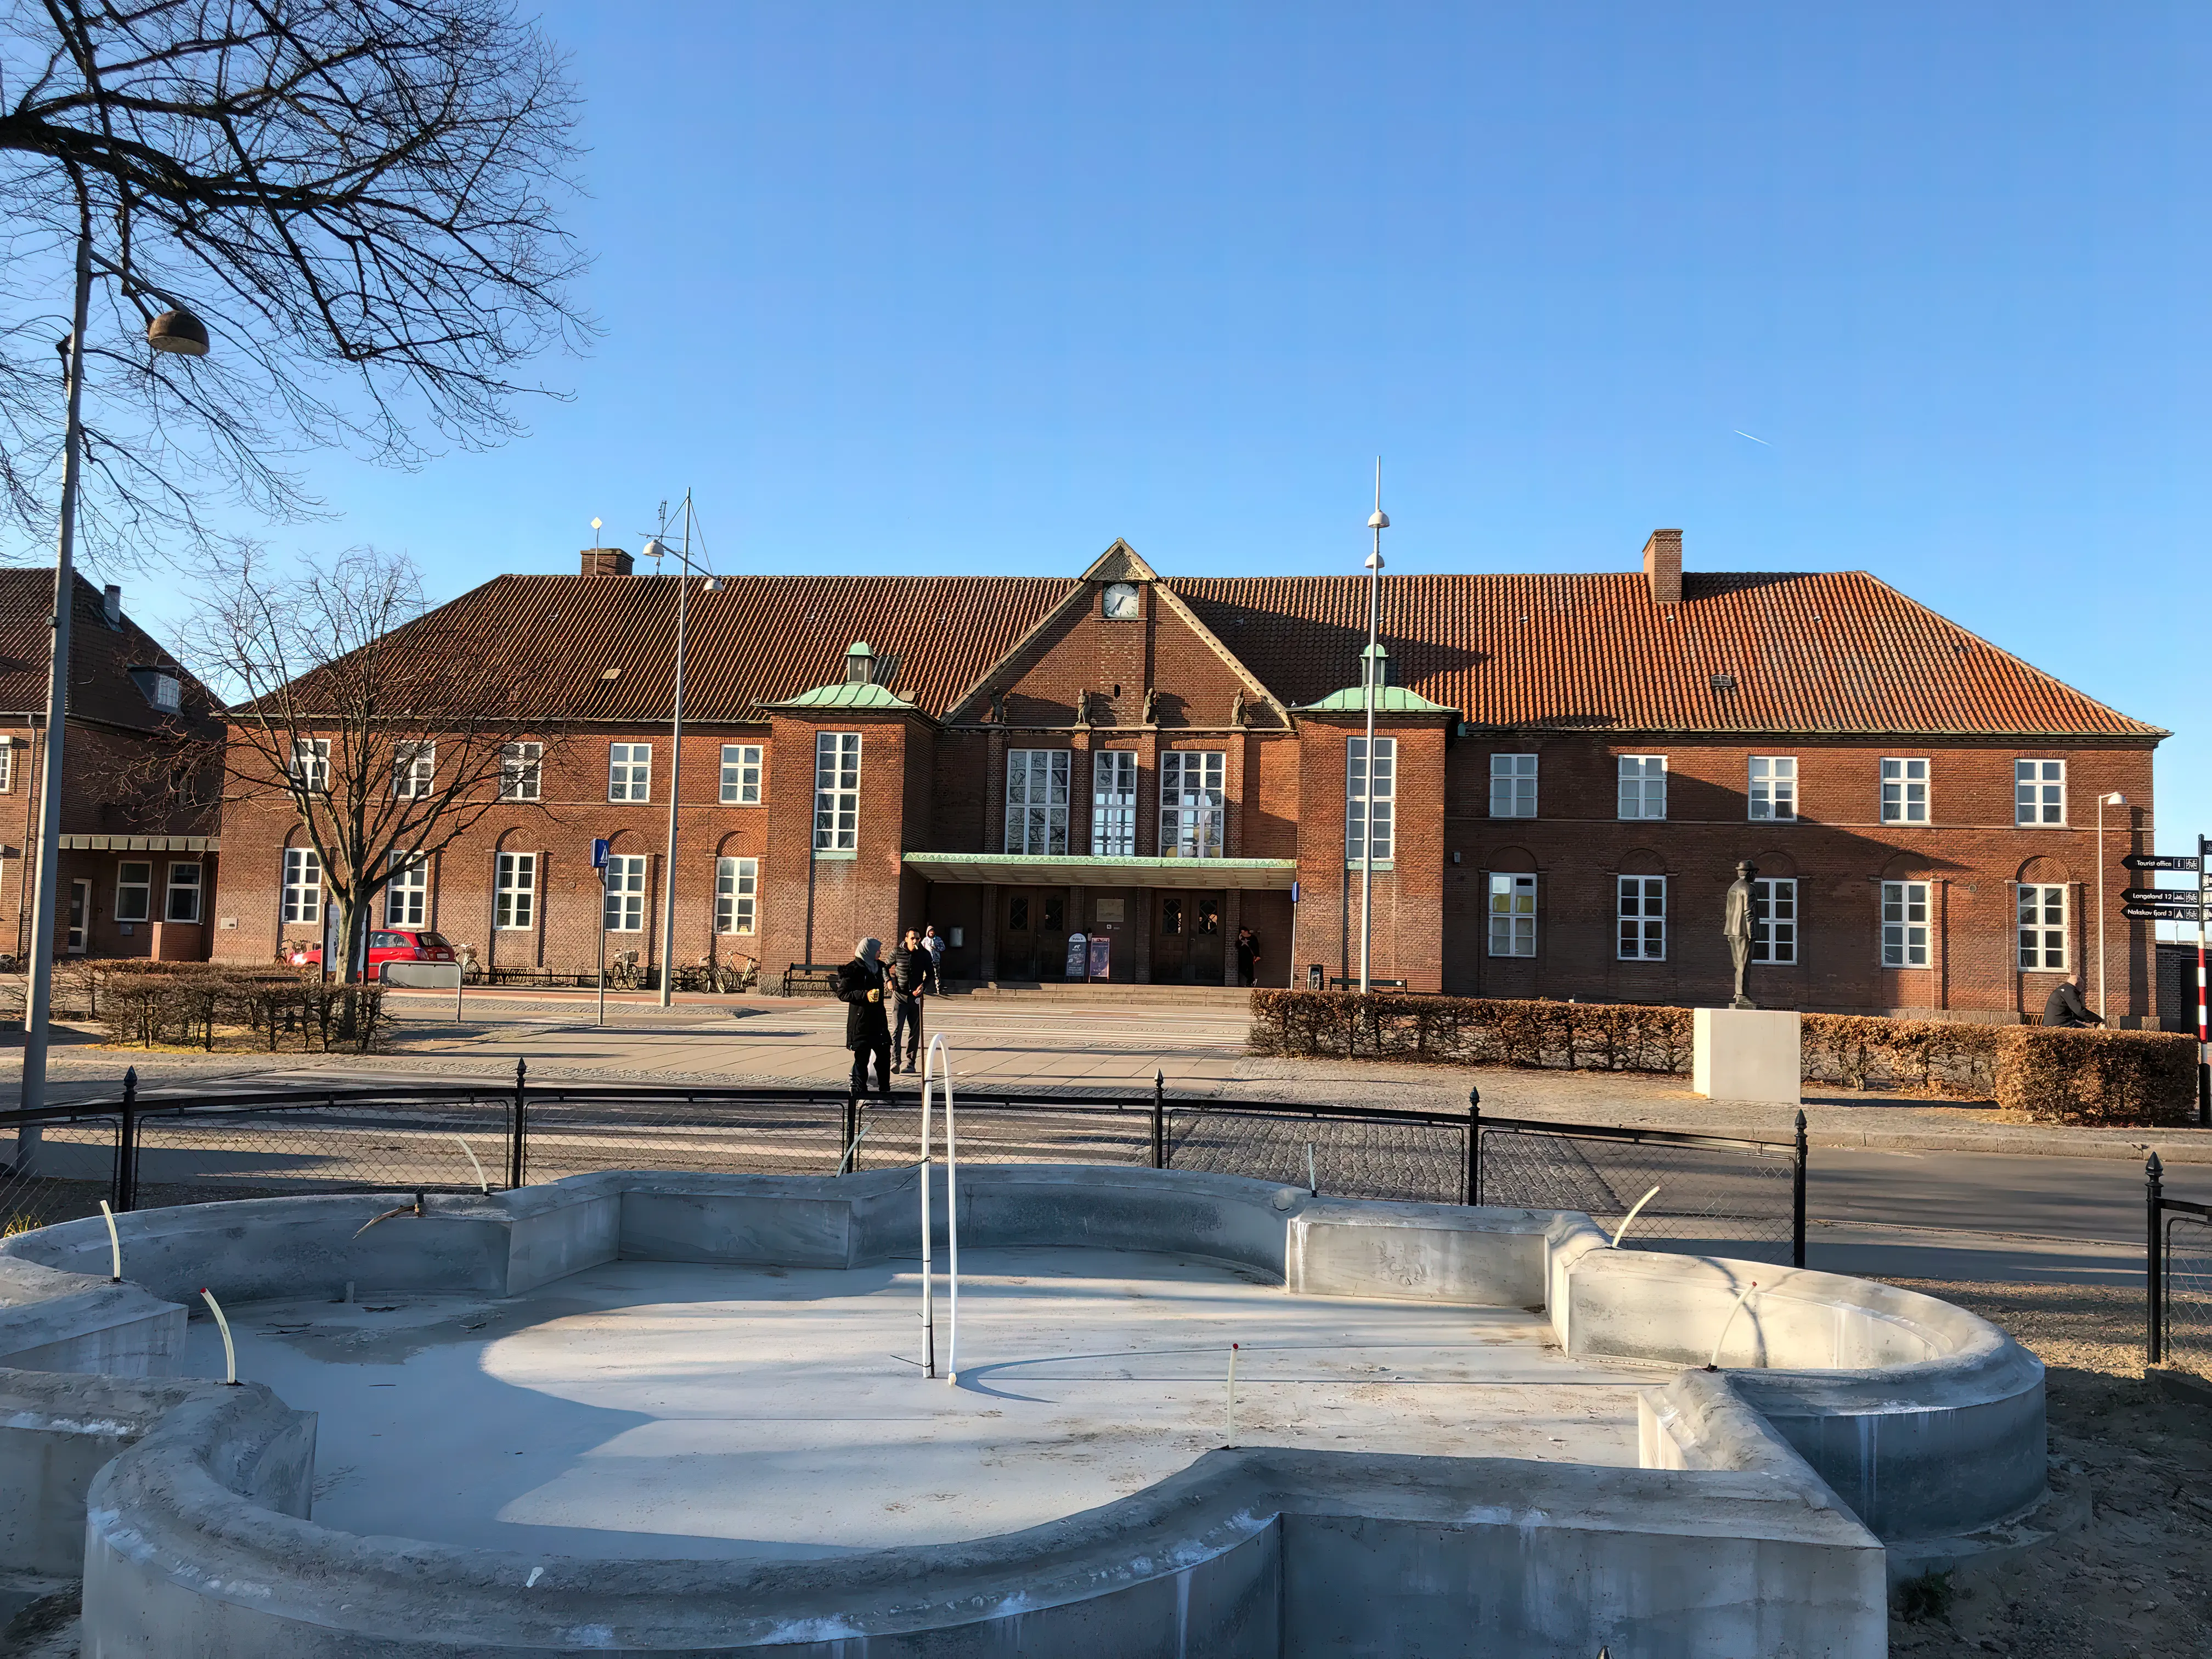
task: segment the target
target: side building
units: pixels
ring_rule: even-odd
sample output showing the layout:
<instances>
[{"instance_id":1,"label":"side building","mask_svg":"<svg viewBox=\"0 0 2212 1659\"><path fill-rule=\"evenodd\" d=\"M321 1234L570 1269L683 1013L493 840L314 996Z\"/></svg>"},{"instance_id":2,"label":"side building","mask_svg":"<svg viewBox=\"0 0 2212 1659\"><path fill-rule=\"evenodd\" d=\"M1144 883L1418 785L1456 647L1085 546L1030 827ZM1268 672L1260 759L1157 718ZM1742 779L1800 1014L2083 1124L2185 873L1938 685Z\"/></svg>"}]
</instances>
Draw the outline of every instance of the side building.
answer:
<instances>
[{"instance_id":1,"label":"side building","mask_svg":"<svg viewBox=\"0 0 2212 1659\"><path fill-rule=\"evenodd\" d=\"M950 975L1013 983L1066 978L1081 932L1112 981L1233 985L1240 929L1256 933L1262 984L1333 984L1358 973L1366 815L1375 828L1370 975L1419 991L1650 1003L1713 1003L1729 994L1723 898L1739 859L1759 866L1755 995L1771 1006L2012 1021L2075 974L2126 1024L2155 1024L2150 933L2119 915L2120 855L2148 842L2155 728L2106 708L1860 573L1684 574L1680 532L1661 530L1621 574L1386 576L1378 655L1368 659L1364 578L1164 579L1121 542L1073 578L739 576L692 593L677 859L665 857L678 578L637 576L622 551L588 549L578 576L501 576L453 602L446 635L539 641L541 692L561 739L514 769L507 800L422 870L402 904L497 969L588 972L605 919L611 951L654 966L664 885L676 884L676 966L749 957L773 983L790 964L841 961L855 937L930 921L951 939ZM234 856L218 953L267 958L318 915L283 800L226 813ZM1364 755L1366 677L1378 704L1373 765ZM588 848L612 844L605 902Z\"/></svg>"},{"instance_id":2,"label":"side building","mask_svg":"<svg viewBox=\"0 0 2212 1659\"><path fill-rule=\"evenodd\" d=\"M119 587L96 588L81 576L75 578L54 933L54 958L149 957L169 961L206 958L220 841L213 781L198 802L179 770L222 735L221 707L168 651L124 612ZM51 568L0 568L0 908L5 953L19 964L27 958L35 886L54 580Z\"/></svg>"}]
</instances>

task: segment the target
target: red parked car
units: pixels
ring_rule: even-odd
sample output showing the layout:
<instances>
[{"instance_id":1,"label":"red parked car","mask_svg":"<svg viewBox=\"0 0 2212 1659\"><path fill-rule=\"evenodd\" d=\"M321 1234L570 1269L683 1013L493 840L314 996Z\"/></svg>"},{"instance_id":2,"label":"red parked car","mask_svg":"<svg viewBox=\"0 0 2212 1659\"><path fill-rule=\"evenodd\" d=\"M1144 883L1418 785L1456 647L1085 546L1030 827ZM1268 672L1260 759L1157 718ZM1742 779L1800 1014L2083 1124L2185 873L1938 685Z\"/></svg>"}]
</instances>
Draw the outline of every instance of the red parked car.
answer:
<instances>
[{"instance_id":1,"label":"red parked car","mask_svg":"<svg viewBox=\"0 0 2212 1659\"><path fill-rule=\"evenodd\" d=\"M441 934L429 930L377 928L368 935L368 978L374 979L381 964L389 962L453 962L457 959L452 945ZM323 949L318 945L295 949L287 958L292 965L322 967Z\"/></svg>"}]
</instances>

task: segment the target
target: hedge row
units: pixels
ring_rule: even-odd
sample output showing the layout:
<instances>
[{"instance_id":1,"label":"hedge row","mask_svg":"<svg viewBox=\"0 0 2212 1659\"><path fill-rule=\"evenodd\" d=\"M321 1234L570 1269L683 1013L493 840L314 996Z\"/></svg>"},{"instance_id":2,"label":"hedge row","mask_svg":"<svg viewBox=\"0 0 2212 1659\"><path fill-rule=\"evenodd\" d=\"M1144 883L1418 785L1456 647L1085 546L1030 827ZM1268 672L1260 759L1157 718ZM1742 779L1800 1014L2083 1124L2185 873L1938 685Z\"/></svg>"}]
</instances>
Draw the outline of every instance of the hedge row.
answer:
<instances>
[{"instance_id":1,"label":"hedge row","mask_svg":"<svg viewBox=\"0 0 2212 1659\"><path fill-rule=\"evenodd\" d=\"M272 1053L283 1039L296 1036L302 1050L343 1047L366 1053L389 1023L381 984L344 985L325 981L317 971L210 963L164 963L139 959L97 963L93 969L96 1007L110 1041L118 1044L196 1043L212 1050L218 1028L241 1029L264 1038Z\"/></svg>"},{"instance_id":2,"label":"hedge row","mask_svg":"<svg viewBox=\"0 0 2212 1659\"><path fill-rule=\"evenodd\" d=\"M1862 1089L1910 1089L1967 1098L1998 1100L2009 1115L2051 1121L2154 1124L2185 1121L2193 1109L2193 1046L2187 1038L2155 1033L2049 1030L2041 1028L1809 1013L1802 1016L1804 1080ZM1249 1047L1260 1054L1395 1059L1433 1063L1682 1073L1692 1070L1694 1014L1677 1007L1420 995L1255 990Z\"/></svg>"}]
</instances>

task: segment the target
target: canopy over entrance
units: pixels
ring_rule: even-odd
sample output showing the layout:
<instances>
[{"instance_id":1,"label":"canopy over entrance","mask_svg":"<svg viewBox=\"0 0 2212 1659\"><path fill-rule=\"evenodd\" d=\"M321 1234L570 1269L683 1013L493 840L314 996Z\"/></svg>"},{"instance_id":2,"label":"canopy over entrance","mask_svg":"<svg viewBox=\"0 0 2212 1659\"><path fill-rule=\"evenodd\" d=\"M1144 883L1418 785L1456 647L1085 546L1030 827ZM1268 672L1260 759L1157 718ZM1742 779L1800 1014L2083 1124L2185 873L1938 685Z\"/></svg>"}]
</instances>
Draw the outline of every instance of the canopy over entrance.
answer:
<instances>
[{"instance_id":1,"label":"canopy over entrance","mask_svg":"<svg viewBox=\"0 0 2212 1659\"><path fill-rule=\"evenodd\" d=\"M1038 885L1287 890L1293 885L1297 866L1295 860L1213 858L1158 858L908 852L903 855L903 866L931 881L969 884L1031 884Z\"/></svg>"}]
</instances>

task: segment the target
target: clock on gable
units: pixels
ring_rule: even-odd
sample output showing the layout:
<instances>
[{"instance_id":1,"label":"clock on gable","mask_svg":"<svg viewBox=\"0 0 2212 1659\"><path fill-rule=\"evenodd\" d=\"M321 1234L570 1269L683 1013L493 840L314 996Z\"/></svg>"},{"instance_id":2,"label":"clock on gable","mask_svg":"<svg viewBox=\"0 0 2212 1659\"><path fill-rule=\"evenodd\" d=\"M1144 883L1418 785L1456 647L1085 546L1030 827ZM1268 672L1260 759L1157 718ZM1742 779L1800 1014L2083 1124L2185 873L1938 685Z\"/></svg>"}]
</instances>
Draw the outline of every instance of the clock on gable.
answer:
<instances>
[{"instance_id":1,"label":"clock on gable","mask_svg":"<svg viewBox=\"0 0 2212 1659\"><path fill-rule=\"evenodd\" d=\"M1140 616L1140 601L1137 585L1127 582L1115 582L1107 586L1103 592L1103 613L1107 619L1138 619Z\"/></svg>"}]
</instances>

